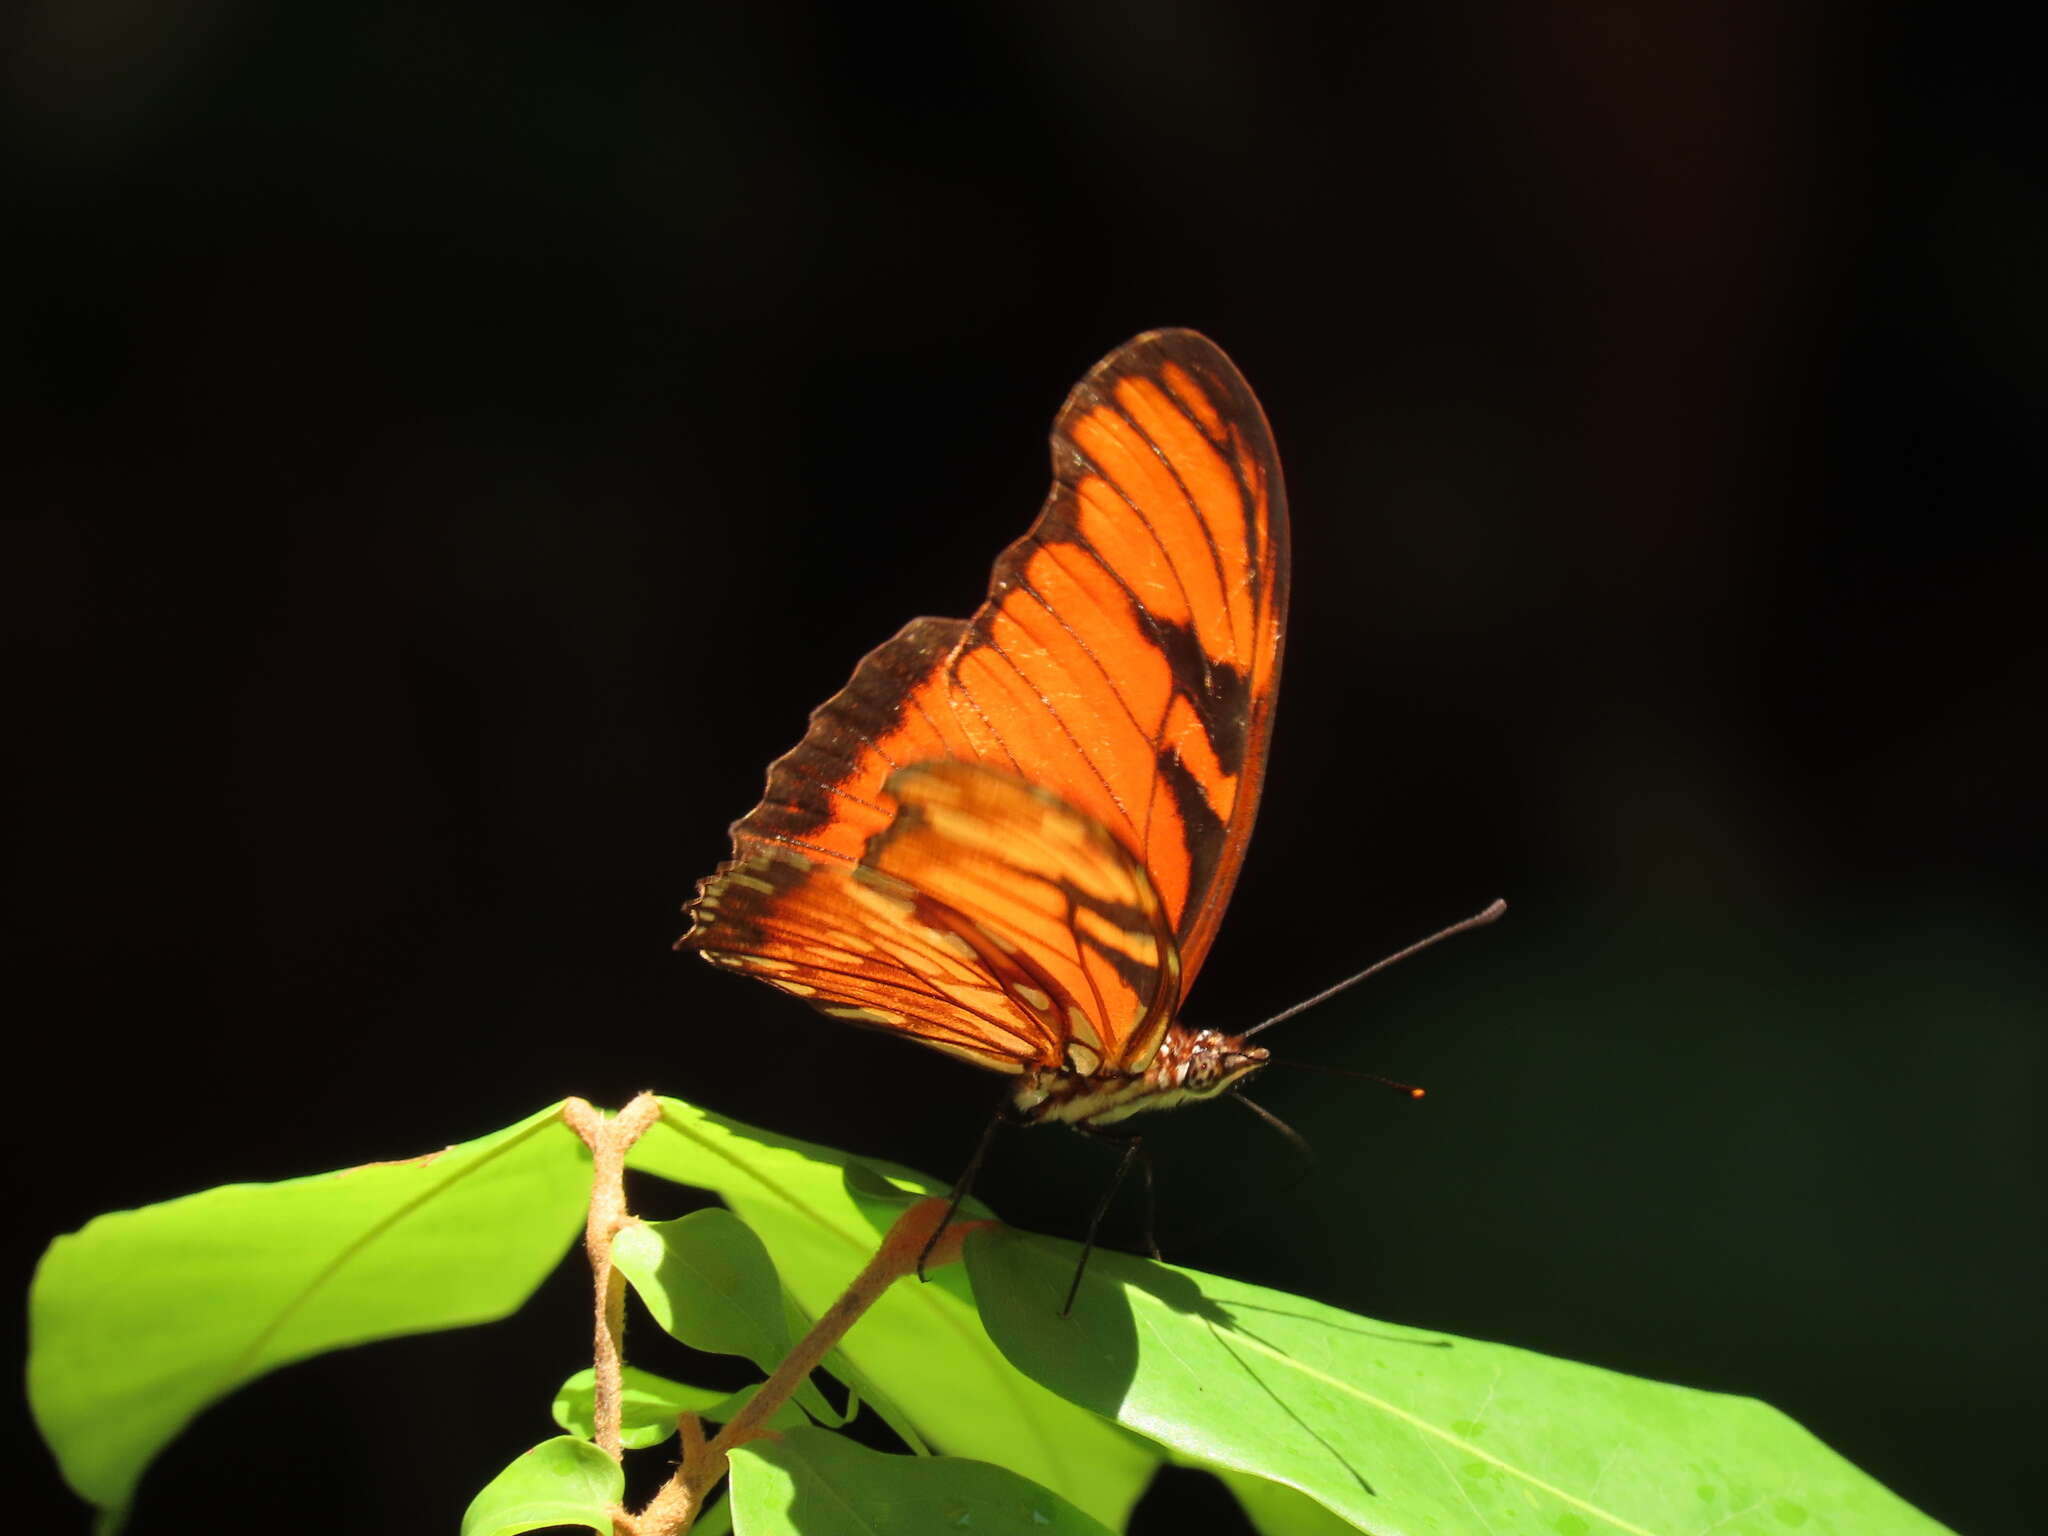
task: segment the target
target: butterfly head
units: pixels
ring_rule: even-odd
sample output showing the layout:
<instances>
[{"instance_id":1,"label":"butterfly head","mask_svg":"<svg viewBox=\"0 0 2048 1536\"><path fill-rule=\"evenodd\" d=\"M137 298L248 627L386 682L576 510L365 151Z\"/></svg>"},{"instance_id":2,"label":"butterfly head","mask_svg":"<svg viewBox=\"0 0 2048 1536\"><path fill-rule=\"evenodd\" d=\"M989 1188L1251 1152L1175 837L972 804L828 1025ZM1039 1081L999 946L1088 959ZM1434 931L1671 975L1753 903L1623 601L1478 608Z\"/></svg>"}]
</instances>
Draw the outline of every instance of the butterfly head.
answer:
<instances>
[{"instance_id":1,"label":"butterfly head","mask_svg":"<svg viewBox=\"0 0 2048 1536\"><path fill-rule=\"evenodd\" d=\"M1169 1027L1151 1063L1141 1072L1084 1074L1069 1069L1032 1071L1021 1078L1011 1104L1018 1116L1031 1121L1061 1121L1094 1129L1113 1124L1135 1114L1218 1097L1242 1084L1269 1060L1268 1050L1214 1030L1189 1030L1176 1024Z\"/></svg>"},{"instance_id":2,"label":"butterfly head","mask_svg":"<svg viewBox=\"0 0 2048 1536\"><path fill-rule=\"evenodd\" d=\"M1165 1103L1182 1103L1215 1097L1243 1083L1270 1059L1267 1048L1245 1044L1242 1038L1207 1029L1191 1031L1177 1028L1170 1030L1146 1078L1155 1079Z\"/></svg>"}]
</instances>

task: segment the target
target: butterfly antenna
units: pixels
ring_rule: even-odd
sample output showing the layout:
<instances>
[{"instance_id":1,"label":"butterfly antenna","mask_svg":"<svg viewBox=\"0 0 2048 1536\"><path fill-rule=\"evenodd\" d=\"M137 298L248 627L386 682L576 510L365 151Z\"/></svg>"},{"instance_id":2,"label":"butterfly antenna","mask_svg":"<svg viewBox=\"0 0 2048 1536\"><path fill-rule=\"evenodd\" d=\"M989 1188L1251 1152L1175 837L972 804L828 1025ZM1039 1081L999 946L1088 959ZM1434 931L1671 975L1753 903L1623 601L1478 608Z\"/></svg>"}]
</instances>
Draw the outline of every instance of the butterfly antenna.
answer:
<instances>
[{"instance_id":1,"label":"butterfly antenna","mask_svg":"<svg viewBox=\"0 0 2048 1536\"><path fill-rule=\"evenodd\" d=\"M1506 901L1497 899L1482 911L1412 944L1243 1032L1243 1039L1306 1011L1391 966L1444 940L1469 930L1489 924L1506 911Z\"/></svg>"},{"instance_id":2,"label":"butterfly antenna","mask_svg":"<svg viewBox=\"0 0 2048 1536\"><path fill-rule=\"evenodd\" d=\"M1275 1129L1294 1146L1306 1162L1312 1164L1316 1161L1314 1151L1304 1137L1290 1125L1272 1112L1238 1093L1232 1093L1231 1097Z\"/></svg>"},{"instance_id":3,"label":"butterfly antenna","mask_svg":"<svg viewBox=\"0 0 2048 1536\"><path fill-rule=\"evenodd\" d=\"M1424 1088L1377 1074L1360 1070L1298 1060L1291 1058L1272 1057L1266 1062L1266 1066L1282 1066L1368 1081L1392 1088L1415 1100L1427 1096Z\"/></svg>"}]
</instances>

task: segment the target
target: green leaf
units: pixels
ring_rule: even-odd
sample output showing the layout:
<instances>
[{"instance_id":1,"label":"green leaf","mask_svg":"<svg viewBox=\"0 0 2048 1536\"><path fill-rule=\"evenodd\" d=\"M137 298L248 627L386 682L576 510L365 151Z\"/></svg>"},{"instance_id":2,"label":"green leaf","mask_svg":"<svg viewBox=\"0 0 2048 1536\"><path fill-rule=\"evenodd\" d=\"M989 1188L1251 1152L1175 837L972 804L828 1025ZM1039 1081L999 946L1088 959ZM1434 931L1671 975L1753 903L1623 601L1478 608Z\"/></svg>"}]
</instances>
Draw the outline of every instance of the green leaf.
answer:
<instances>
[{"instance_id":1,"label":"green leaf","mask_svg":"<svg viewBox=\"0 0 2048 1536\"><path fill-rule=\"evenodd\" d=\"M894 1426L900 1414L940 1451L998 1463L1058 1491L1103 1524L1119 1530L1157 1465L1157 1453L1135 1437L1054 1395L1008 1366L981 1328L962 1269L956 1265L935 1271L929 1284L908 1279L893 1287L846 1336L838 1352L858 1370L861 1395ZM663 1117L632 1150L629 1166L718 1194L767 1243L785 1285L810 1315L821 1315L872 1256L886 1227L902 1212L892 1199L865 1200L848 1188L847 1166L864 1160L891 1182L939 1194L945 1187L916 1173L758 1131L672 1099L663 1099Z\"/></svg>"},{"instance_id":2,"label":"green leaf","mask_svg":"<svg viewBox=\"0 0 2048 1536\"><path fill-rule=\"evenodd\" d=\"M365 1341L490 1321L514 1311L554 1266L582 1224L590 1174L587 1154L552 1107L507 1129L426 1157L269 1184L230 1185L142 1209L105 1215L50 1245L30 1292L29 1391L38 1424L75 1492L110 1512L125 1508L147 1463L204 1407L282 1364Z\"/></svg>"},{"instance_id":3,"label":"green leaf","mask_svg":"<svg viewBox=\"0 0 2048 1536\"><path fill-rule=\"evenodd\" d=\"M688 1410L709 1423L722 1424L736 1416L762 1383L729 1393L689 1386L631 1366L622 1367L621 1441L626 1449L643 1449L660 1443L676 1432L678 1415ZM559 1390L551 1407L557 1424L574 1437L594 1439L594 1371L587 1368L570 1377ZM809 1419L792 1403L786 1403L767 1420L766 1428L777 1430L808 1425Z\"/></svg>"},{"instance_id":4,"label":"green leaf","mask_svg":"<svg viewBox=\"0 0 2048 1536\"><path fill-rule=\"evenodd\" d=\"M1262 1536L1350 1536L1359 1528L1289 1486L1240 1473L1216 1468L1216 1474L1236 1498L1248 1520Z\"/></svg>"},{"instance_id":5,"label":"green leaf","mask_svg":"<svg viewBox=\"0 0 2048 1536\"><path fill-rule=\"evenodd\" d=\"M858 1201L875 1202L906 1208L930 1191L913 1186L908 1187L891 1180L882 1172L863 1161L849 1160L844 1167L843 1181L848 1194Z\"/></svg>"},{"instance_id":6,"label":"green leaf","mask_svg":"<svg viewBox=\"0 0 2048 1536\"><path fill-rule=\"evenodd\" d=\"M660 1443L676 1432L678 1416L687 1410L714 1422L722 1422L744 1400L742 1395L694 1387L630 1366L622 1367L621 1442L626 1449L641 1449ZM558 1391L552 1405L553 1420L567 1433L585 1439L594 1439L594 1370L587 1368L571 1376Z\"/></svg>"},{"instance_id":7,"label":"green leaf","mask_svg":"<svg viewBox=\"0 0 2048 1536\"><path fill-rule=\"evenodd\" d=\"M931 1450L903 1410L846 1355L843 1349L835 1348L824 1357L823 1367L848 1388L847 1410L835 1420L820 1417L820 1421L830 1427L851 1423L864 1400L872 1405L875 1411L911 1451L920 1455L930 1454Z\"/></svg>"},{"instance_id":8,"label":"green leaf","mask_svg":"<svg viewBox=\"0 0 2048 1536\"><path fill-rule=\"evenodd\" d=\"M612 1258L667 1334L705 1352L740 1355L770 1375L792 1347L789 1312L775 1264L759 1238L728 1210L712 1208L668 1222L637 1223L621 1230L613 1241ZM814 1384L806 1381L794 1395L804 1408L825 1423L841 1422Z\"/></svg>"},{"instance_id":9,"label":"green leaf","mask_svg":"<svg viewBox=\"0 0 2048 1536\"><path fill-rule=\"evenodd\" d=\"M1289 1484L1364 1529L1377 1533L1529 1530L1566 1536L1710 1530L1722 1536L1921 1536L1943 1530L1783 1415L1754 1400L1671 1386L1513 1349L1373 1321L1280 1292L1109 1253L1095 1254L1070 1321L1056 1317L1078 1253L1074 1245L997 1230L970 1238L967 1258L989 1333L1016 1367L1069 1398L1201 1461Z\"/></svg>"},{"instance_id":10,"label":"green leaf","mask_svg":"<svg viewBox=\"0 0 2048 1536\"><path fill-rule=\"evenodd\" d=\"M979 1536L1110 1536L1106 1527L1054 1492L1001 1467L961 1458L888 1455L818 1429L797 1429L771 1441L755 1441L735 1451L731 1459L731 1499L737 1536L840 1536L856 1530L866 1536L922 1536L935 1532L969 1531Z\"/></svg>"},{"instance_id":11,"label":"green leaf","mask_svg":"<svg viewBox=\"0 0 2048 1536\"><path fill-rule=\"evenodd\" d=\"M770 1374L792 1345L775 1266L761 1240L729 1211L713 1207L672 1221L630 1224L618 1233L611 1248L614 1264L631 1283L663 1331L698 1350L745 1357Z\"/></svg>"},{"instance_id":12,"label":"green leaf","mask_svg":"<svg viewBox=\"0 0 2048 1536\"><path fill-rule=\"evenodd\" d=\"M699 1416L712 1423L724 1424L735 1417L766 1383L748 1387L727 1395ZM770 1415L763 1428L780 1431L792 1428L807 1428L812 1426L812 1422L794 1400L785 1402Z\"/></svg>"},{"instance_id":13,"label":"green leaf","mask_svg":"<svg viewBox=\"0 0 2048 1536\"><path fill-rule=\"evenodd\" d=\"M609 1535L613 1528L611 1512L623 1498L623 1472L616 1462L590 1442L566 1435L545 1441L523 1454L480 1491L464 1513L459 1536L511 1536L532 1530L569 1525L585 1526Z\"/></svg>"}]
</instances>

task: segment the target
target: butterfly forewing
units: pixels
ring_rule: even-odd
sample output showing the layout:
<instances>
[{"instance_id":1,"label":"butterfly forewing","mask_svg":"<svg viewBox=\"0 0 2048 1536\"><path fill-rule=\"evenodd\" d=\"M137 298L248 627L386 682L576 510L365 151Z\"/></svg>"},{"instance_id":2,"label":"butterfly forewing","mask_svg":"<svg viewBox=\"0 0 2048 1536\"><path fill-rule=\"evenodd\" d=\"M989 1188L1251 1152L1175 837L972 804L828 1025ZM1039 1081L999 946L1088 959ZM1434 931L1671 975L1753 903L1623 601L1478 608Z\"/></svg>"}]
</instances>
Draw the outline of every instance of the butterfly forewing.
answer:
<instances>
[{"instance_id":1,"label":"butterfly forewing","mask_svg":"<svg viewBox=\"0 0 2048 1536\"><path fill-rule=\"evenodd\" d=\"M1105 358L1073 391L1054 425L1052 489L1035 525L997 560L987 601L969 620L919 619L862 661L847 687L817 710L801 743L771 766L764 801L733 825L734 857L701 889L685 944L718 962L754 969L832 1012L865 1007L875 1022L991 1065L1058 1064L1070 1039L1117 1071L1142 1067L1205 956L1242 859L1258 798L1280 661L1287 583L1287 522L1278 461L1259 405L1227 357L1199 334L1171 330L1141 336ZM925 806L955 820L944 836L900 818L898 770L943 761L981 765L991 778L927 783L920 792L974 806ZM998 892L962 851L987 834L963 827L960 816L989 818L1013 834L1041 818ZM1127 869L1084 840L1055 852L1034 792L1105 832ZM1089 880L1131 878L1145 890L1111 917L1091 903ZM914 933L884 944L889 923L949 934L944 942ZM1042 1017L1027 1002L1042 993L1057 1005ZM1067 877L1051 873L1060 856L1077 860ZM1017 906L1033 880L1038 909Z\"/></svg>"},{"instance_id":2,"label":"butterfly forewing","mask_svg":"<svg viewBox=\"0 0 2048 1536\"><path fill-rule=\"evenodd\" d=\"M1024 779L1056 790L1112 828L1139 854L1173 919L1185 991L1202 962L1234 882L1255 813L1278 674L1286 593L1286 520L1277 462L1261 410L1233 366L1211 343L1186 331L1141 338L1104 361L1071 395L1053 432L1054 487L1037 525L998 561L990 600L975 617L955 675L968 712Z\"/></svg>"}]
</instances>

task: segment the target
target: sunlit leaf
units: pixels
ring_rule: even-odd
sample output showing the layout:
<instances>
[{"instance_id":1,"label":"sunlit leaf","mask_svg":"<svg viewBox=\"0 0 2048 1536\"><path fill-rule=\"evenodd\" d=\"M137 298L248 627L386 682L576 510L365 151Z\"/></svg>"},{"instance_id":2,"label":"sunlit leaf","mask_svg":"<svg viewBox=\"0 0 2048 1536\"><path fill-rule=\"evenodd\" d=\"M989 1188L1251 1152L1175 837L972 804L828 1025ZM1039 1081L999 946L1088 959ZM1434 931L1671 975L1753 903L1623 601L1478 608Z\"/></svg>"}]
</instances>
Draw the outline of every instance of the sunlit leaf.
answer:
<instances>
[{"instance_id":1,"label":"sunlit leaf","mask_svg":"<svg viewBox=\"0 0 2048 1536\"><path fill-rule=\"evenodd\" d=\"M775 1264L758 1236L728 1210L713 1207L673 1221L631 1224L616 1235L612 1258L664 1331L695 1349L747 1357L768 1376L788 1353L795 1337ZM812 1383L798 1387L796 1399L821 1422L834 1425L842 1421Z\"/></svg>"},{"instance_id":2,"label":"sunlit leaf","mask_svg":"<svg viewBox=\"0 0 2048 1536\"><path fill-rule=\"evenodd\" d=\"M1009 1366L991 1344L975 1314L964 1274L958 1264L935 1271L929 1283L902 1280L853 1327L839 1351L861 1374L861 1396L893 1425L904 1423L942 1452L998 1463L1059 1492L1103 1524L1119 1529L1158 1464L1156 1452L1128 1433L1057 1397ZM820 1316L873 1254L885 1229L902 1211L897 1195L864 1198L848 1188L848 1165L862 1164L861 1185L876 1171L889 1183L940 1194L944 1187L910 1171L758 1131L667 1098L662 1119L633 1150L629 1166L719 1194L768 1245L784 1284L811 1315Z\"/></svg>"},{"instance_id":3,"label":"sunlit leaf","mask_svg":"<svg viewBox=\"0 0 2048 1536\"><path fill-rule=\"evenodd\" d=\"M481 1490L464 1513L459 1536L512 1536L532 1530L565 1526L584 1526L609 1535L613 1528L611 1513L623 1496L623 1472L617 1463L591 1443L568 1435L545 1441L523 1454Z\"/></svg>"},{"instance_id":4,"label":"sunlit leaf","mask_svg":"<svg viewBox=\"0 0 2048 1536\"><path fill-rule=\"evenodd\" d=\"M613 1263L634 1287L660 1327L676 1339L702 1351L743 1356L770 1373L788 1351L791 1341L775 1267L760 1239L728 1210L711 1208L671 1221L630 1225L618 1233L612 1248Z\"/></svg>"},{"instance_id":5,"label":"sunlit leaf","mask_svg":"<svg viewBox=\"0 0 2048 1536\"><path fill-rule=\"evenodd\" d=\"M659 1443L676 1433L678 1415L688 1410L709 1424L723 1424L735 1416L759 1389L760 1383L731 1393L689 1386L628 1365L622 1369L621 1442L626 1449L643 1449ZM594 1439L594 1371L587 1368L570 1377L558 1391L551 1408L556 1423L574 1437ZM770 1416L765 1427L776 1430L808 1425L806 1415L792 1403L786 1402Z\"/></svg>"},{"instance_id":6,"label":"sunlit leaf","mask_svg":"<svg viewBox=\"0 0 2048 1536\"><path fill-rule=\"evenodd\" d=\"M1261 1536L1346 1536L1359 1528L1290 1486L1219 1468L1214 1470L1238 1501L1242 1511Z\"/></svg>"},{"instance_id":7,"label":"sunlit leaf","mask_svg":"<svg viewBox=\"0 0 2048 1536\"><path fill-rule=\"evenodd\" d=\"M274 1183L226 1186L142 1209L104 1215L50 1245L30 1292L29 1391L37 1422L74 1490L107 1511L125 1508L149 1460L208 1404L285 1363L366 1341L493 1320L517 1308L561 1258L582 1223L590 1175L587 1153L551 1107L505 1130L424 1157Z\"/></svg>"},{"instance_id":8,"label":"sunlit leaf","mask_svg":"<svg viewBox=\"0 0 2048 1536\"><path fill-rule=\"evenodd\" d=\"M1056 1316L1078 1256L1074 1245L997 1229L971 1238L967 1258L988 1330L1014 1365L1063 1395L1201 1461L1289 1484L1368 1532L1385 1533L1531 1530L1563 1536L1710 1531L1729 1536L1931 1536L1942 1529L1778 1412L1757 1401L1657 1383L1514 1349L1369 1320L1281 1292L1113 1254L1096 1254L1070 1320Z\"/></svg>"},{"instance_id":9,"label":"sunlit leaf","mask_svg":"<svg viewBox=\"0 0 2048 1536\"><path fill-rule=\"evenodd\" d=\"M798 1429L773 1440L753 1442L732 1454L731 1497L737 1536L919 1536L940 1532L972 1532L979 1536L1109 1536L1108 1529L1056 1493L1003 1468L974 1460L882 1454L819 1429Z\"/></svg>"},{"instance_id":10,"label":"sunlit leaf","mask_svg":"<svg viewBox=\"0 0 2048 1536\"><path fill-rule=\"evenodd\" d=\"M735 1412L741 1396L690 1386L628 1365L622 1369L621 1420L621 1443L627 1449L642 1449L659 1443L676 1432L678 1415L688 1410L716 1423L726 1417L728 1403ZM594 1439L594 1370L586 1368L567 1379L557 1393L552 1405L553 1420L569 1434L584 1439Z\"/></svg>"}]
</instances>

